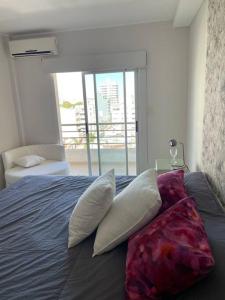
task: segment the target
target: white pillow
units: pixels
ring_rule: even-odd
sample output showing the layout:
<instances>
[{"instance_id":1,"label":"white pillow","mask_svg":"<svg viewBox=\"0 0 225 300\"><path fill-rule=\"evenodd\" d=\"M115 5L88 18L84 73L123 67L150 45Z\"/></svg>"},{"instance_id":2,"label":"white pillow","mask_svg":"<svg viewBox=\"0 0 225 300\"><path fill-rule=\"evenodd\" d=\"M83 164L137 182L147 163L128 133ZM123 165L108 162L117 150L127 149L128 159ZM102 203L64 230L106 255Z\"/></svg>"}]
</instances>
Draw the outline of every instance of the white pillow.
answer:
<instances>
[{"instance_id":1,"label":"white pillow","mask_svg":"<svg viewBox=\"0 0 225 300\"><path fill-rule=\"evenodd\" d=\"M14 162L16 165L26 168L32 167L38 165L40 165L43 160L44 162L45 158L42 157L37 155L27 155L25 156L24 156L17 158Z\"/></svg>"},{"instance_id":2,"label":"white pillow","mask_svg":"<svg viewBox=\"0 0 225 300\"><path fill-rule=\"evenodd\" d=\"M147 170L134 179L124 190L115 197L112 206L108 213L99 225L95 239L93 256L101 254L110 250L129 238L129 236L136 232L154 218L159 210L162 203L158 189L156 179L156 175L155 170Z\"/></svg>"},{"instance_id":3,"label":"white pillow","mask_svg":"<svg viewBox=\"0 0 225 300\"><path fill-rule=\"evenodd\" d=\"M78 244L92 233L96 229L100 222L108 211L112 204L115 193L115 179L114 170L111 170L94 181L79 199L74 209L70 218L69 225L69 232L68 247L70 248Z\"/></svg>"}]
</instances>

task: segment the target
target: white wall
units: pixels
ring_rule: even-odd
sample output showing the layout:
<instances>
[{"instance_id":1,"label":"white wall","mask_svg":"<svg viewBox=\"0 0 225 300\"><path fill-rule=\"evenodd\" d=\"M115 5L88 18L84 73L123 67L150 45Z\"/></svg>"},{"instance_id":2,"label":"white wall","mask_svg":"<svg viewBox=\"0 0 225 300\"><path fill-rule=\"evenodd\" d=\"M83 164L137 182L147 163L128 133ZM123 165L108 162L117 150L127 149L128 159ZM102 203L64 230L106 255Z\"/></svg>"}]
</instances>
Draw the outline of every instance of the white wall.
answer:
<instances>
[{"instance_id":1,"label":"white wall","mask_svg":"<svg viewBox=\"0 0 225 300\"><path fill-rule=\"evenodd\" d=\"M189 49L190 53L189 72L188 105L187 110L188 114L187 135L187 160L191 170L194 171L201 167L202 149L203 125L204 104L205 100L205 90L206 68L207 37L207 29L208 7L208 1L206 0L203 4L195 18L191 26L190 31L190 44Z\"/></svg>"},{"instance_id":2,"label":"white wall","mask_svg":"<svg viewBox=\"0 0 225 300\"><path fill-rule=\"evenodd\" d=\"M148 118L149 140L149 154L151 166L153 165L155 158L168 157L168 142L169 138L174 137L182 141L186 140L186 115L188 63L188 29L174 29L171 23L160 23L136 25L105 29L101 29L72 32L58 33L59 51L61 55L72 55L101 54L117 52L141 50L147 50L149 59L148 76L147 80L148 92ZM16 65L21 101L23 117L25 137L25 143L40 143L57 142L59 138L54 94L54 90L49 75L43 73L40 58L26 58L16 60Z\"/></svg>"},{"instance_id":3,"label":"white wall","mask_svg":"<svg viewBox=\"0 0 225 300\"><path fill-rule=\"evenodd\" d=\"M18 146L19 144L19 137L17 125L17 120L16 116L12 90L10 69L9 66L9 60L4 46L4 42L2 38L0 38L0 153L4 151ZM3 187L4 182L3 177L3 168L1 158L0 161L0 188Z\"/></svg>"}]
</instances>

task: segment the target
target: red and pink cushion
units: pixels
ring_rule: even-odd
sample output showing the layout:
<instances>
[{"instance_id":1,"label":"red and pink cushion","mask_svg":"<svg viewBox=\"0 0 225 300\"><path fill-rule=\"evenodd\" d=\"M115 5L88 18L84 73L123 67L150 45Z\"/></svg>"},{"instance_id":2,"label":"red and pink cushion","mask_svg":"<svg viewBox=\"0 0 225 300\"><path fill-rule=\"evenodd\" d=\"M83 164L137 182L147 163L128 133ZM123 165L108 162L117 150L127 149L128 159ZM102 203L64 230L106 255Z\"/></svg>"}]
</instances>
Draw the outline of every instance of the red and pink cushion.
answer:
<instances>
[{"instance_id":1,"label":"red and pink cushion","mask_svg":"<svg viewBox=\"0 0 225 300\"><path fill-rule=\"evenodd\" d=\"M185 189L184 180L184 171L182 170L175 170L177 171L173 171L159 175L157 179L157 182L160 194L162 201L162 205L159 214L167 209L173 205L178 201L187 197L189 197L188 196Z\"/></svg>"},{"instance_id":2,"label":"red and pink cushion","mask_svg":"<svg viewBox=\"0 0 225 300\"><path fill-rule=\"evenodd\" d=\"M154 221L130 238L128 244L128 250L126 266L126 283L127 299L132 300L152 300L161 299L162 296L176 294L189 287L207 275L214 265L214 261L202 220L195 208L195 201L191 198L187 198L180 201L155 219Z\"/></svg>"}]
</instances>

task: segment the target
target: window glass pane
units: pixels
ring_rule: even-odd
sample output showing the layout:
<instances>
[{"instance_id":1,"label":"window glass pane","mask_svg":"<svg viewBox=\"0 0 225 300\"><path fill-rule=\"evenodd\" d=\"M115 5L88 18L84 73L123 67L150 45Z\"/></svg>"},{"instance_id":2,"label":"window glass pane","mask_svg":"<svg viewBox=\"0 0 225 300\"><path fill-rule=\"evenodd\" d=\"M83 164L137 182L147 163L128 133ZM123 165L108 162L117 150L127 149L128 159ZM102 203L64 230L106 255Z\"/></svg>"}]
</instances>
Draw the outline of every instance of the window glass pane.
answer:
<instances>
[{"instance_id":1,"label":"window glass pane","mask_svg":"<svg viewBox=\"0 0 225 300\"><path fill-rule=\"evenodd\" d=\"M89 137L90 153L91 161L92 175L94 176L98 176L99 174L99 166L98 151L98 147L97 130L97 125L89 125Z\"/></svg>"},{"instance_id":2,"label":"window glass pane","mask_svg":"<svg viewBox=\"0 0 225 300\"><path fill-rule=\"evenodd\" d=\"M85 82L86 92L87 106L88 122L91 123L96 123L96 113L95 100L94 83L94 78L93 74L88 74L86 75L85 76Z\"/></svg>"},{"instance_id":3,"label":"window glass pane","mask_svg":"<svg viewBox=\"0 0 225 300\"><path fill-rule=\"evenodd\" d=\"M109 124L107 125L99 125L100 145L101 164L102 172L105 172L111 168L115 168L115 173L118 175L126 175L126 163L125 140L125 124Z\"/></svg>"},{"instance_id":4,"label":"window glass pane","mask_svg":"<svg viewBox=\"0 0 225 300\"><path fill-rule=\"evenodd\" d=\"M126 175L126 159L125 140L124 107L124 96L123 75L122 71L117 73L106 73L96 74L96 80L97 98L98 108L99 130L100 151L101 163L101 167L103 173L110 169L114 168L117 175Z\"/></svg>"},{"instance_id":5,"label":"window glass pane","mask_svg":"<svg viewBox=\"0 0 225 300\"><path fill-rule=\"evenodd\" d=\"M127 120L128 124L130 122L134 123L136 121L135 116L135 71L125 72L126 91L126 104L127 116Z\"/></svg>"},{"instance_id":6,"label":"window glass pane","mask_svg":"<svg viewBox=\"0 0 225 300\"><path fill-rule=\"evenodd\" d=\"M123 73L106 73L96 74L97 99L98 105L98 113L99 123L117 123L124 122L124 108L123 85Z\"/></svg>"},{"instance_id":7,"label":"window glass pane","mask_svg":"<svg viewBox=\"0 0 225 300\"><path fill-rule=\"evenodd\" d=\"M72 174L88 175L87 143L86 133L85 126L85 116L84 103L83 92L82 77L82 73L78 72L73 72L69 73L57 73L56 78L59 106L60 117L61 123L61 130L62 140L65 147L67 160L70 162Z\"/></svg>"}]
</instances>

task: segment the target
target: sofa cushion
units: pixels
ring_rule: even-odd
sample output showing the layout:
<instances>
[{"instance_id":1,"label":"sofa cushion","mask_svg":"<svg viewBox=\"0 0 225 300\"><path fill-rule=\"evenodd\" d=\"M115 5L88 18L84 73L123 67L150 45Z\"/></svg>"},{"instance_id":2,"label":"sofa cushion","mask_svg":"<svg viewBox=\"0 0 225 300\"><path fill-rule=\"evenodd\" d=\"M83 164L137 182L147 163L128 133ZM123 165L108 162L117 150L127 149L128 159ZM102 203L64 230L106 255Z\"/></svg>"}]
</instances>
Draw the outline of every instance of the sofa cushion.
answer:
<instances>
[{"instance_id":1,"label":"sofa cushion","mask_svg":"<svg viewBox=\"0 0 225 300\"><path fill-rule=\"evenodd\" d=\"M20 157L14 160L15 165L25 168L28 168L33 167L37 165L40 165L45 159L45 158L38 155L27 155Z\"/></svg>"}]
</instances>

